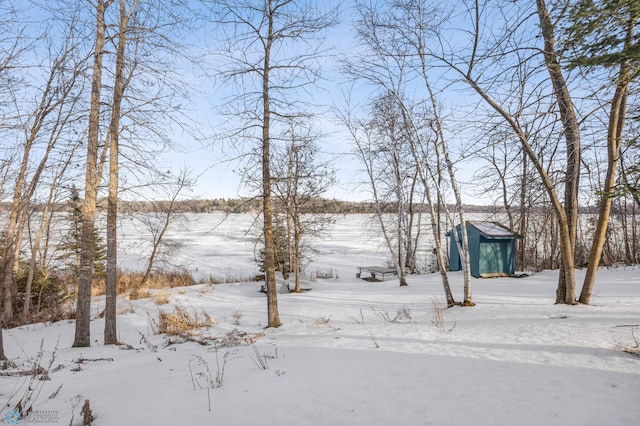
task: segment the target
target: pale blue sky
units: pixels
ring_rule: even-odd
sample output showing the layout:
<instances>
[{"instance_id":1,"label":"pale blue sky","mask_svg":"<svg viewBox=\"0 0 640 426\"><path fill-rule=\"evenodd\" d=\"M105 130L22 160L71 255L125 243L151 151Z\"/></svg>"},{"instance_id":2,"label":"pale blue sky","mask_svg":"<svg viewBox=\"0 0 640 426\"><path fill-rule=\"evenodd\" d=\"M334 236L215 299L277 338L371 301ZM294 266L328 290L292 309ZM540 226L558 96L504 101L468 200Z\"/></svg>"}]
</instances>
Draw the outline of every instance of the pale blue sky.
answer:
<instances>
[{"instance_id":1,"label":"pale blue sky","mask_svg":"<svg viewBox=\"0 0 640 426\"><path fill-rule=\"evenodd\" d=\"M351 2L343 2L331 0L330 3L341 3L341 23L327 32L325 46L332 47L333 58L328 58L323 61L323 75L325 79L319 82L312 95L321 112L317 119L320 124L317 128L326 135L318 145L323 159L328 159L336 170L338 183L325 194L329 198L364 201L371 198L366 185L361 184L366 179L360 172L362 167L354 153L349 136L334 117L331 107L344 107L346 92L350 91L351 85L340 71L340 59L359 49L352 28L353 13L351 9ZM238 161L233 160L234 154L229 152L228 143L219 141L203 143L192 139L189 135L181 134L184 151L165 154L164 159L176 170L182 167L187 167L198 181L189 195L205 198L229 198L254 195L241 185L241 178L237 171L240 165ZM202 126L201 132L206 135L214 134L217 120L216 107L220 105L226 89L211 79L202 79L199 84L203 89L196 95L194 112ZM472 180L472 174L468 166L462 166L460 172L460 180L465 191L466 186L463 182ZM369 89L352 91L349 95L359 102L366 102ZM204 41L209 45L215 45L211 38L211 31L205 32L202 36L210 39ZM476 202L476 196L469 196L469 202ZM453 141L452 147L455 155L456 141ZM216 63L211 63L211 67L215 68Z\"/></svg>"}]
</instances>

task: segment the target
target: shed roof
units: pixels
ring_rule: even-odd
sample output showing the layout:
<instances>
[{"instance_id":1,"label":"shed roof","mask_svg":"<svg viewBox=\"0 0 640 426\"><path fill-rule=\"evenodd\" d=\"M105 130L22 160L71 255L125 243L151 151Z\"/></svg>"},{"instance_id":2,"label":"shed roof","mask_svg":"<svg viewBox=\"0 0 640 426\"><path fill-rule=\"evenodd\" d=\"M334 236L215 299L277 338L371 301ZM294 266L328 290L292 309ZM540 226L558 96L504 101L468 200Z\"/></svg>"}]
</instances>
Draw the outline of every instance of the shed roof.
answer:
<instances>
[{"instance_id":1,"label":"shed roof","mask_svg":"<svg viewBox=\"0 0 640 426\"><path fill-rule=\"evenodd\" d=\"M476 228L482 235L486 237L493 238L517 237L517 235L505 227L495 222L470 222L470 224Z\"/></svg>"},{"instance_id":2,"label":"shed roof","mask_svg":"<svg viewBox=\"0 0 640 426\"><path fill-rule=\"evenodd\" d=\"M467 226L472 226L477 229L480 234L486 238L523 238L518 234L513 232L504 226L496 222L485 222L467 221ZM447 235L451 235L451 230L445 234Z\"/></svg>"}]
</instances>

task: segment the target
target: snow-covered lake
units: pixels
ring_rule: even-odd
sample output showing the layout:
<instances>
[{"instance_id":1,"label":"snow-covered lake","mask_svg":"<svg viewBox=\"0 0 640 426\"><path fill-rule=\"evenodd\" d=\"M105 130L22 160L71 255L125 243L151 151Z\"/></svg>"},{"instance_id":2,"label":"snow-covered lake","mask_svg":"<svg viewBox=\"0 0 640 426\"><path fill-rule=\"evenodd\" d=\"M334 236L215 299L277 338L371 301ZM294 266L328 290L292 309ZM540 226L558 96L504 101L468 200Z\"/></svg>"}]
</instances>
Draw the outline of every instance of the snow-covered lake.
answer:
<instances>
[{"instance_id":1,"label":"snow-covered lake","mask_svg":"<svg viewBox=\"0 0 640 426\"><path fill-rule=\"evenodd\" d=\"M260 272L255 259L262 245L256 242L258 233L255 215L241 214L208 213L204 214L187 214L171 225L164 238L172 245L168 260L172 266L189 269L197 280L212 276L223 280L227 277L250 278ZM370 215L361 214L335 215L335 222L322 237L308 242L315 253L311 262L306 268L310 274L332 271L340 276L344 274L355 275L357 265L384 265L389 262L389 255ZM119 265L124 270L140 269L150 251L151 234L141 222L132 217L124 217L119 233ZM432 238L424 223L418 260L422 265L429 264L433 247Z\"/></svg>"}]
</instances>

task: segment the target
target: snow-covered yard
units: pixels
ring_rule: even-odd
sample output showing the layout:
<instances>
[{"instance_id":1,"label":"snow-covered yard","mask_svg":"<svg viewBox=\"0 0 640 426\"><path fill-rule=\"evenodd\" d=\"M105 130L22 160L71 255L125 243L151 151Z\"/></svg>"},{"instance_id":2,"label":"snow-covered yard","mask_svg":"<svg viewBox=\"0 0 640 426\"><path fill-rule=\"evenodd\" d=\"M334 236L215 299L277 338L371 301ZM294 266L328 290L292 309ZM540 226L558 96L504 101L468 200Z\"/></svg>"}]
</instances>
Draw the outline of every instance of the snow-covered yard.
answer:
<instances>
[{"instance_id":1,"label":"snow-covered yard","mask_svg":"<svg viewBox=\"0 0 640 426\"><path fill-rule=\"evenodd\" d=\"M635 345L630 326L640 324L640 273L638 269L601 270L591 306L553 305L556 272L545 272L521 279L502 278L473 281L475 308L454 307L445 311L443 328L435 325L434 298L443 299L439 275L411 276L408 287L400 288L396 279L374 284L348 276L315 282L312 292L279 296L279 313L284 326L266 330L266 297L258 291L259 283L205 285L169 290L169 304L158 305L151 299L121 300L118 324L121 346L102 346L103 319L93 320L92 348L71 348L75 324L68 322L32 325L4 331L5 351L15 365L1 374L31 369L34 362L48 370L49 381L33 380L31 376L0 377L0 394L5 404L2 420L17 421L7 415L20 399L33 406L33 413L21 422L41 420L62 424L81 424L81 408L88 399L96 425L454 425L637 425L640 420L640 357L622 351ZM152 333L160 311L172 312L177 305L194 314L204 311L217 322L196 332L192 341L176 343L180 339ZM462 275L451 274L457 294L461 293ZM96 315L102 310L102 300L94 301Z\"/></svg>"},{"instance_id":2,"label":"snow-covered yard","mask_svg":"<svg viewBox=\"0 0 640 426\"><path fill-rule=\"evenodd\" d=\"M11 360L6 370L0 370L0 396L4 404L0 422L20 424L31 422L82 425L81 409L87 399L96 425L463 425L640 425L640 357L623 351L634 351L640 336L640 268L624 268L600 271L590 306L554 305L557 272L544 272L524 278L473 279L475 307L444 310L444 324L437 324L434 306L445 301L439 275L409 275L409 287L399 287L397 279L374 283L355 278L357 265L385 264L385 251L368 228L366 215L341 216L328 237L314 244L319 254L308 268L309 273L326 272L338 277L314 281L312 292L279 295L279 311L283 326L267 330L266 299L257 282L197 286L156 291L152 298L119 301L118 334L122 346L103 346L102 297L93 301L92 348L72 348L74 329L73 321L31 325L4 331L5 353ZM255 240L247 230L255 220L251 215L190 215L187 228L176 229L168 234L177 249L171 255L172 262L205 277L209 275L251 277L258 272L252 260ZM210 325L194 331L191 341L155 333L161 311L172 314L176 307ZM136 266L140 261L137 254L144 246L144 231L125 223L121 230L123 265ZM451 272L452 288L459 301L462 296L462 274ZM11 414L19 401L34 411L22 420ZM35 376L17 375L40 366Z\"/></svg>"}]
</instances>

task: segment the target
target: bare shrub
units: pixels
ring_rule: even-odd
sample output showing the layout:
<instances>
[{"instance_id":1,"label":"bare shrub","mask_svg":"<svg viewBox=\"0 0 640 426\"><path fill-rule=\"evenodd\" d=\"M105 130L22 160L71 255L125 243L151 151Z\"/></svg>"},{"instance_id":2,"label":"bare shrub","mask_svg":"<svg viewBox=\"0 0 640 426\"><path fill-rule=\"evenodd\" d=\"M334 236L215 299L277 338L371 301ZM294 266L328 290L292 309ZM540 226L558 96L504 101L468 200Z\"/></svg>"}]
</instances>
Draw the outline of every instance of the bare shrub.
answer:
<instances>
[{"instance_id":1,"label":"bare shrub","mask_svg":"<svg viewBox=\"0 0 640 426\"><path fill-rule=\"evenodd\" d=\"M328 269L316 269L315 273L312 273L310 279L335 279L339 278L338 275L337 269L336 269L332 267Z\"/></svg>"},{"instance_id":2,"label":"bare shrub","mask_svg":"<svg viewBox=\"0 0 640 426\"><path fill-rule=\"evenodd\" d=\"M342 330L338 327L336 327L331 324L330 323L331 316L327 316L329 317L322 317L314 322L312 327L313 329L322 328L328 328L335 331Z\"/></svg>"},{"instance_id":3,"label":"bare shrub","mask_svg":"<svg viewBox=\"0 0 640 426\"><path fill-rule=\"evenodd\" d=\"M440 302L437 298L432 298L432 309L433 317L432 322L441 332L445 332L445 322L444 317L443 308Z\"/></svg>"},{"instance_id":4,"label":"bare shrub","mask_svg":"<svg viewBox=\"0 0 640 426\"><path fill-rule=\"evenodd\" d=\"M76 311L73 302L68 302L58 306L46 309L39 310L38 312L30 313L27 319L27 323L32 323L55 322L65 320L75 319Z\"/></svg>"},{"instance_id":5,"label":"bare shrub","mask_svg":"<svg viewBox=\"0 0 640 426\"><path fill-rule=\"evenodd\" d=\"M454 322L453 326L447 330L445 321L444 316L444 309L440 302L438 298L432 298L432 310L433 316L432 323L442 332L452 331L455 327L456 323Z\"/></svg>"},{"instance_id":6,"label":"bare shrub","mask_svg":"<svg viewBox=\"0 0 640 426\"><path fill-rule=\"evenodd\" d=\"M223 385L225 369L230 353L228 350L224 353L221 363L218 355L218 351L216 349L216 373L214 378L208 363L204 358L198 355L192 355L189 361L189 369L191 376L193 388L195 390L207 389L208 405L208 410L211 411L211 398L210 389L220 388Z\"/></svg>"},{"instance_id":7,"label":"bare shrub","mask_svg":"<svg viewBox=\"0 0 640 426\"><path fill-rule=\"evenodd\" d=\"M239 325L240 321L240 320L242 317L243 316L242 313L236 310L232 313L233 323L235 325Z\"/></svg>"},{"instance_id":8,"label":"bare shrub","mask_svg":"<svg viewBox=\"0 0 640 426\"><path fill-rule=\"evenodd\" d=\"M352 318L356 324L364 324L364 315L362 307L359 311L360 318L358 319L354 317L352 317Z\"/></svg>"},{"instance_id":9,"label":"bare shrub","mask_svg":"<svg viewBox=\"0 0 640 426\"><path fill-rule=\"evenodd\" d=\"M222 275L216 275L210 274L206 277L199 280L199 284L211 284L215 285L225 283L237 283L259 281L255 274L246 273L246 272L237 271L227 268Z\"/></svg>"},{"instance_id":10,"label":"bare shrub","mask_svg":"<svg viewBox=\"0 0 640 426\"><path fill-rule=\"evenodd\" d=\"M620 350L626 353L640 357L640 342L638 338L635 334L635 330L640 328L640 324L634 324L630 325L621 325L617 327L629 327L631 331L631 337L633 341L633 344L626 345L620 346Z\"/></svg>"},{"instance_id":11,"label":"bare shrub","mask_svg":"<svg viewBox=\"0 0 640 426\"><path fill-rule=\"evenodd\" d=\"M399 308L397 309L394 317L392 318L388 311L378 311L372 307L377 316L387 322L394 323L399 323L405 321L411 321L412 319L410 309L406 307Z\"/></svg>"},{"instance_id":12,"label":"bare shrub","mask_svg":"<svg viewBox=\"0 0 640 426\"><path fill-rule=\"evenodd\" d=\"M255 360L253 357L249 356L259 369L264 370L269 369L268 359L278 359L278 355L277 346L275 349L275 354L262 354L254 344L252 344L255 356Z\"/></svg>"},{"instance_id":13,"label":"bare shrub","mask_svg":"<svg viewBox=\"0 0 640 426\"><path fill-rule=\"evenodd\" d=\"M257 341L264 336L264 333L250 334L244 331L241 331L235 328L233 330L227 333L224 337L218 338L214 338L215 344L216 349L222 347L227 347L242 346L246 345L253 344Z\"/></svg>"},{"instance_id":14,"label":"bare shrub","mask_svg":"<svg viewBox=\"0 0 640 426\"><path fill-rule=\"evenodd\" d=\"M23 419L33 410L33 406L36 402L45 386L45 382L51 380L49 374L57 357L57 352L59 345L59 339L52 352L48 363L44 364L44 340L41 339L40 348L34 360L28 359L28 368L20 369L16 371L1 371L0 376L29 377L22 382L21 387L14 391L5 402L5 407L12 407L7 414L7 419L11 418L15 420L19 419ZM15 402L14 398L19 398Z\"/></svg>"}]
</instances>

